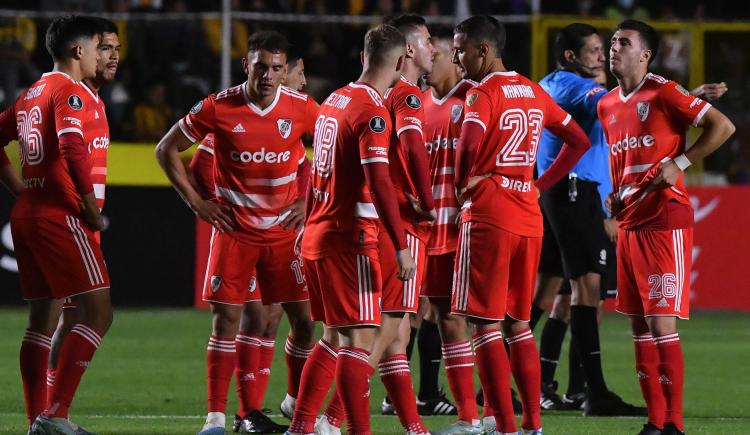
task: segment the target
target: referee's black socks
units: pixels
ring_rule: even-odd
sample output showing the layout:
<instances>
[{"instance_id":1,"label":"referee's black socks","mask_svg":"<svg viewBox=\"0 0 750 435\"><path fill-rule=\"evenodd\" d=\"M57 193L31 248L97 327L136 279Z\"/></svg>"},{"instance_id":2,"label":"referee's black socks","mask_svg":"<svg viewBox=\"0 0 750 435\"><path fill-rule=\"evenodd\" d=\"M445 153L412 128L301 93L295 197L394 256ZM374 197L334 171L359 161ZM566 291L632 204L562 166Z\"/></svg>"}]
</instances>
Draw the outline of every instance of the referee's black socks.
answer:
<instances>
[{"instance_id":1,"label":"referee's black socks","mask_svg":"<svg viewBox=\"0 0 750 435\"><path fill-rule=\"evenodd\" d=\"M542 332L540 342L541 381L543 385L550 384L554 381L555 370L556 370L568 324L560 320L550 317L545 323Z\"/></svg>"},{"instance_id":2,"label":"referee's black socks","mask_svg":"<svg viewBox=\"0 0 750 435\"><path fill-rule=\"evenodd\" d=\"M418 396L420 400L427 400L436 398L440 395L438 379L442 354L441 340L437 324L427 320L423 320L419 329L417 342L420 358L420 374L419 391Z\"/></svg>"},{"instance_id":3,"label":"referee's black socks","mask_svg":"<svg viewBox=\"0 0 750 435\"><path fill-rule=\"evenodd\" d=\"M597 318L597 308L588 306L574 305L571 309L570 329L574 342L577 346L586 377L586 381L589 392L593 398L604 397L608 391L602 372L600 349Z\"/></svg>"},{"instance_id":4,"label":"referee's black socks","mask_svg":"<svg viewBox=\"0 0 750 435\"><path fill-rule=\"evenodd\" d=\"M537 323L544 313L544 310L536 305L537 304L532 304L531 309L531 318L529 322L529 326L532 331L534 330Z\"/></svg>"}]
</instances>

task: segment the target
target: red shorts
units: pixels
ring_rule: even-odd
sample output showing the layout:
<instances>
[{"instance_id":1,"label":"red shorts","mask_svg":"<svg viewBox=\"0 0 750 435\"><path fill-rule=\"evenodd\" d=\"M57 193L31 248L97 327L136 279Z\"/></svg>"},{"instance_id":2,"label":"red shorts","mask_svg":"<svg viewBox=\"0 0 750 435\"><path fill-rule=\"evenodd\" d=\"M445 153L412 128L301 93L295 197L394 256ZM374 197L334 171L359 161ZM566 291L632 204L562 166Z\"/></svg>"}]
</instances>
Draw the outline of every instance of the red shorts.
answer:
<instances>
[{"instance_id":1,"label":"red shorts","mask_svg":"<svg viewBox=\"0 0 750 435\"><path fill-rule=\"evenodd\" d=\"M204 301L234 305L242 305L246 302L262 300L263 304L281 303L308 300L309 297L305 283L302 261L294 252L294 237L281 243L268 246L247 244L226 233L219 232L214 230L212 234L206 274L203 289L203 297Z\"/></svg>"},{"instance_id":2,"label":"red shorts","mask_svg":"<svg viewBox=\"0 0 750 435\"><path fill-rule=\"evenodd\" d=\"M382 286L380 264L376 254L370 256L353 253L342 253L317 259L304 259L306 274L310 296L311 311L313 320L322 321L328 327L362 326L367 325L380 326L381 318L380 303Z\"/></svg>"},{"instance_id":3,"label":"red shorts","mask_svg":"<svg viewBox=\"0 0 750 435\"><path fill-rule=\"evenodd\" d=\"M416 313L418 308L418 301L425 271L427 258L425 245L423 241L408 232L406 233L407 243L411 254L417 266L415 277L407 281L398 280L399 266L396 257L395 248L386 231L382 229L379 233L378 244L383 286L382 312L403 312Z\"/></svg>"},{"instance_id":4,"label":"red shorts","mask_svg":"<svg viewBox=\"0 0 750 435\"><path fill-rule=\"evenodd\" d=\"M55 298L61 299L96 290L110 287L108 271L104 261L102 250L94 232L89 229L76 217L63 215L10 220L15 253L17 259L23 298L27 300Z\"/></svg>"},{"instance_id":5,"label":"red shorts","mask_svg":"<svg viewBox=\"0 0 750 435\"><path fill-rule=\"evenodd\" d=\"M542 237L528 237L517 235L481 222L465 222L461 225L454 278L451 309L454 314L491 320L502 320L507 315L517 320L529 321L538 264L541 250Z\"/></svg>"},{"instance_id":6,"label":"red shorts","mask_svg":"<svg viewBox=\"0 0 750 435\"><path fill-rule=\"evenodd\" d=\"M427 257L427 268L424 283L422 287L422 295L431 298L450 298L452 292L455 261L456 256L454 252L438 255L431 255Z\"/></svg>"},{"instance_id":7,"label":"red shorts","mask_svg":"<svg viewBox=\"0 0 750 435\"><path fill-rule=\"evenodd\" d=\"M617 242L617 276L618 288L616 310L624 314L643 316L675 316L685 319L689 318L690 289L693 228L669 230L619 230Z\"/></svg>"}]
</instances>

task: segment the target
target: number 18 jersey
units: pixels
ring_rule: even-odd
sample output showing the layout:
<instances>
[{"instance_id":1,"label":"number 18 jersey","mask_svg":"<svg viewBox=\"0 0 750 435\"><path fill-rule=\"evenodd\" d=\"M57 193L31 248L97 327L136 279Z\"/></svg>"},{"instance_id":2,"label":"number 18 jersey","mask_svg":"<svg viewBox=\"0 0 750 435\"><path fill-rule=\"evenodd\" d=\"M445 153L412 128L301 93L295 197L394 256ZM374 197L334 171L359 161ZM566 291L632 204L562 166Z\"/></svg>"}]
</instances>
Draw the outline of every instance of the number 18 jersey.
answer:
<instances>
[{"instance_id":1,"label":"number 18 jersey","mask_svg":"<svg viewBox=\"0 0 750 435\"><path fill-rule=\"evenodd\" d=\"M521 236L542 237L542 221L533 176L540 136L544 128L559 129L571 123L571 116L557 105L551 97L536 83L514 72L494 72L485 77L478 86L468 91L464 109L464 124L468 122L478 123L485 131L481 144L477 148L470 176L490 174L490 178L479 183L465 202L463 220L487 223Z\"/></svg>"}]
</instances>

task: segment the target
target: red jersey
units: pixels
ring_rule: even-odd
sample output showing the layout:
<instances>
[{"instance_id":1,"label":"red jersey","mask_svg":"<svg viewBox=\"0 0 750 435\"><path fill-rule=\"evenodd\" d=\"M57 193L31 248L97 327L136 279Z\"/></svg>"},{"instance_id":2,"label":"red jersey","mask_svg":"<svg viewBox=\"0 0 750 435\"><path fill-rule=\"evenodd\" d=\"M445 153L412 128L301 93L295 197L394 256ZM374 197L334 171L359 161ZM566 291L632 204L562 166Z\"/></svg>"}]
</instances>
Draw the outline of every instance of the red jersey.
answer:
<instances>
[{"instance_id":1,"label":"red jersey","mask_svg":"<svg viewBox=\"0 0 750 435\"><path fill-rule=\"evenodd\" d=\"M195 142L210 133L214 133L214 172L215 192L218 202L230 207L236 226L231 235L247 243L258 244L269 244L278 243L293 235L293 229L284 230L279 224L286 215L281 212L299 198L296 180L298 167L305 160L305 152L300 140L305 133L312 134L318 107L314 100L306 95L282 86L278 88L273 102L265 109L260 108L248 100L245 83L209 96L195 105L186 116L179 121L179 127L187 138Z\"/></svg>"},{"instance_id":2,"label":"red jersey","mask_svg":"<svg viewBox=\"0 0 750 435\"><path fill-rule=\"evenodd\" d=\"M6 109L15 115L2 117L4 124L0 126L3 141L18 140L19 144L23 180L26 188L18 197L12 210L12 218L23 218L62 215L79 215L81 210L81 197L72 180L67 163L59 148L58 137L67 133L77 134L86 140L84 133L94 120L89 117L95 112L89 109L91 105L87 87L62 72L51 72L45 74L21 94L11 107Z\"/></svg>"},{"instance_id":3,"label":"red jersey","mask_svg":"<svg viewBox=\"0 0 750 435\"><path fill-rule=\"evenodd\" d=\"M687 125L697 126L711 105L699 98L692 96L681 86L660 76L649 73L637 87L626 97L618 86L599 100L598 113L610 151L610 170L613 183L613 189L624 203L624 208L616 217L620 226L625 229L671 229L692 227L693 212L684 182L684 176L680 176L676 185L669 188L652 191L647 188L659 171L661 162L678 156L685 151Z\"/></svg>"},{"instance_id":4,"label":"red jersey","mask_svg":"<svg viewBox=\"0 0 750 435\"><path fill-rule=\"evenodd\" d=\"M103 208L105 199L105 190L107 171L107 156L110 139L109 127L106 116L104 103L96 91L92 90L84 82L83 87L87 90L86 102L88 117L88 121L85 127L84 135L84 139L89 155L89 159L91 166L91 179L97 204L100 210Z\"/></svg>"},{"instance_id":5,"label":"red jersey","mask_svg":"<svg viewBox=\"0 0 750 435\"><path fill-rule=\"evenodd\" d=\"M461 80L441 99L435 97L433 88L429 88L423 95L425 120L424 125L425 146L429 155L429 165L433 197L435 201L437 217L436 221L429 224L430 234L428 242L428 255L440 255L456 251L458 236L458 227L455 222L460 205L456 198L454 181L455 151L462 127L464 103L467 91L477 84L473 81Z\"/></svg>"},{"instance_id":6,"label":"red jersey","mask_svg":"<svg viewBox=\"0 0 750 435\"><path fill-rule=\"evenodd\" d=\"M214 193L215 189L213 176L214 148L214 137L213 133L208 133L197 147L192 159L190 165L194 182L194 187L203 200L212 199L215 197Z\"/></svg>"},{"instance_id":7,"label":"red jersey","mask_svg":"<svg viewBox=\"0 0 750 435\"><path fill-rule=\"evenodd\" d=\"M464 123L475 122L482 126L485 132L476 154L469 176L491 174L490 178L480 182L463 204L464 214L462 220L482 222L496 226L514 234L530 237L541 237L543 232L541 215L533 175L540 135L544 128L561 129L571 121L571 117L535 82L512 71L492 73L486 76L478 86L468 91L464 111Z\"/></svg>"},{"instance_id":8,"label":"red jersey","mask_svg":"<svg viewBox=\"0 0 750 435\"><path fill-rule=\"evenodd\" d=\"M388 153L391 128L389 114L379 93L372 87L359 83L351 83L330 95L321 106L315 129L312 177L312 205L307 205L310 211L307 218L301 252L306 259L317 259L342 252L369 253L377 249L378 217L365 177L362 165L373 163L388 163Z\"/></svg>"},{"instance_id":9,"label":"red jersey","mask_svg":"<svg viewBox=\"0 0 750 435\"><path fill-rule=\"evenodd\" d=\"M403 149L398 136L409 129L417 131L424 138L422 127L425 115L421 100L422 90L417 86L402 77L399 81L385 92L383 100L386 107L390 114L392 128L389 153L389 168L397 199L404 229L412 234L421 238L426 235L421 231L417 231L419 224L419 219L405 193L408 193L415 197L419 196L413 180L412 174L415 169L409 158L408 151Z\"/></svg>"}]
</instances>

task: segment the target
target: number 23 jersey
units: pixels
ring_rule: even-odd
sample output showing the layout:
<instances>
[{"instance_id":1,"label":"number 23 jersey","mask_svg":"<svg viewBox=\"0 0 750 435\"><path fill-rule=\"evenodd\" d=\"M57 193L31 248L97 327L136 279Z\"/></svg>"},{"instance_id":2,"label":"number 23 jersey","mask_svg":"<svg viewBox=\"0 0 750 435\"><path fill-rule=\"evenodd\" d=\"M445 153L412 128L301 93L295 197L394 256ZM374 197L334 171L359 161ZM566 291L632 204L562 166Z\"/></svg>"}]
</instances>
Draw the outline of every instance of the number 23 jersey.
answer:
<instances>
[{"instance_id":1,"label":"number 23 jersey","mask_svg":"<svg viewBox=\"0 0 750 435\"><path fill-rule=\"evenodd\" d=\"M561 108L554 101L538 84L512 71L491 73L476 87L468 91L464 109L464 124L471 122L480 124L485 132L476 152L470 176L490 175L489 179L481 181L473 190L463 205L464 213L461 220L488 223L520 236L539 237L543 234L541 214L533 176L540 136L544 128L562 129L571 121L571 116Z\"/></svg>"}]
</instances>

